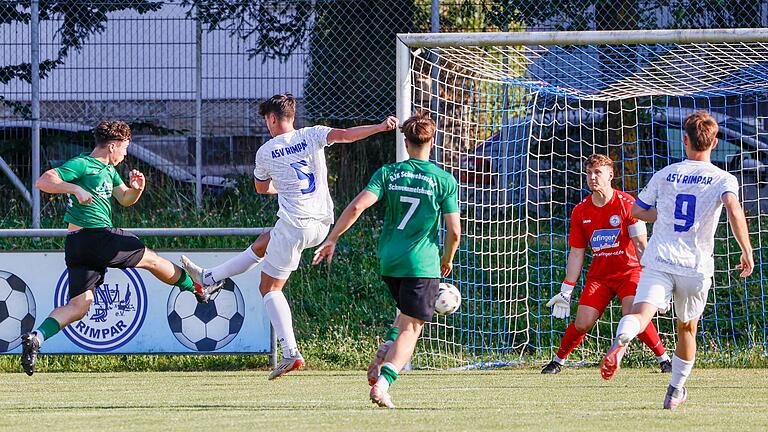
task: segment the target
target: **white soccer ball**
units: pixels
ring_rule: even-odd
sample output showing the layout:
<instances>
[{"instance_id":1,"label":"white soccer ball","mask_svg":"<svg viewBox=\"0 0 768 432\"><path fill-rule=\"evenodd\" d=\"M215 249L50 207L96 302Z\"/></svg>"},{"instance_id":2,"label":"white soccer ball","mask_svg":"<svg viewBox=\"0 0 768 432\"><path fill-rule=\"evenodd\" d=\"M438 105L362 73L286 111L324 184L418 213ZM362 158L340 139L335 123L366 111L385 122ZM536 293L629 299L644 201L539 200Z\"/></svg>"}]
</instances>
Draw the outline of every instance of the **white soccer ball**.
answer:
<instances>
[{"instance_id":1,"label":"white soccer ball","mask_svg":"<svg viewBox=\"0 0 768 432\"><path fill-rule=\"evenodd\" d=\"M438 314L445 315L454 313L461 307L461 294L458 288L451 284L443 282L439 284L439 287L435 303L435 310Z\"/></svg>"}]
</instances>

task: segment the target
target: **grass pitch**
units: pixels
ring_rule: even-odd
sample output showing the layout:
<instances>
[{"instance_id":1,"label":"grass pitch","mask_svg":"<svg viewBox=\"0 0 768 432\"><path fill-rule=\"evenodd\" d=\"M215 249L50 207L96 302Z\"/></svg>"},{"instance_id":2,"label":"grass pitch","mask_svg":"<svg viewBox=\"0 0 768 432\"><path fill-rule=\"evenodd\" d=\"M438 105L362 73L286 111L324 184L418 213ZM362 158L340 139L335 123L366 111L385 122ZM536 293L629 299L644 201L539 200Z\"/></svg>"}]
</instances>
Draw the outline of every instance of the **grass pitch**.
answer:
<instances>
[{"instance_id":1,"label":"grass pitch","mask_svg":"<svg viewBox=\"0 0 768 432\"><path fill-rule=\"evenodd\" d=\"M596 368L566 369L557 376L542 376L537 368L465 372L405 372L391 390L398 409L392 411L374 407L368 400L368 388L363 371L347 372L302 371L271 382L264 371L212 372L67 373L38 373L33 378L17 373L0 374L0 430L102 431L197 430L213 431L296 430L304 431L373 430L408 431L457 430L557 430L570 431L617 430L655 430L766 431L768 425L768 369L695 369L688 385L690 396L689 402L676 412L662 411L661 404L669 377L648 369L622 369L611 383L602 381Z\"/></svg>"}]
</instances>

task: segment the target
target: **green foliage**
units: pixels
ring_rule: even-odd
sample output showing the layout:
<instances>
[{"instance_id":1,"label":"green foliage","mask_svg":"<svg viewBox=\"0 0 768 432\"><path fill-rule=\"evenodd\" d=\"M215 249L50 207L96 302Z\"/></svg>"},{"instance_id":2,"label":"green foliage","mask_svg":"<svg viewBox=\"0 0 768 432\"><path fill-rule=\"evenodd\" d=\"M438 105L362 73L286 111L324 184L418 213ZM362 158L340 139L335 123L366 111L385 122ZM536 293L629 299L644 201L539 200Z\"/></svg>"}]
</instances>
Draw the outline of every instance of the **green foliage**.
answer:
<instances>
[{"instance_id":1,"label":"green foliage","mask_svg":"<svg viewBox=\"0 0 768 432\"><path fill-rule=\"evenodd\" d=\"M142 15L162 8L162 3L145 0L83 0L79 1L61 0L44 0L39 2L39 21L55 21L61 23L55 32L60 45L55 58L42 60L40 64L40 78L44 80L53 69L63 65L71 49L80 50L91 36L106 31L107 13L128 10L134 10ZM0 25L14 22L29 23L31 19L31 13L26 11L30 8L30 2L26 0L16 0L12 1L4 1L0 8ZM31 82L31 63L26 62L15 65L0 65L0 84L6 84L16 78L26 82ZM32 115L27 104L14 101L8 101L0 94L0 103L4 103L14 109L17 115L28 118Z\"/></svg>"},{"instance_id":2,"label":"green foliage","mask_svg":"<svg viewBox=\"0 0 768 432\"><path fill-rule=\"evenodd\" d=\"M311 30L314 12L313 1L303 0L292 0L286 1L264 0L235 2L223 0L185 0L180 4L190 7L188 15L199 19L208 26L208 31L219 29L227 30L230 36L245 40L255 35L254 47L247 50L251 57L262 56L264 60L269 59L285 60L296 50L302 46Z\"/></svg>"},{"instance_id":3,"label":"green foliage","mask_svg":"<svg viewBox=\"0 0 768 432\"><path fill-rule=\"evenodd\" d=\"M413 18L415 11L413 0L399 0L384 2L373 0L357 1L337 1L319 2L316 6L316 23L309 42L311 60L304 92L307 116L315 121L348 119L353 118L363 120L380 121L387 115L393 114L395 103L395 34L413 31Z\"/></svg>"}]
</instances>

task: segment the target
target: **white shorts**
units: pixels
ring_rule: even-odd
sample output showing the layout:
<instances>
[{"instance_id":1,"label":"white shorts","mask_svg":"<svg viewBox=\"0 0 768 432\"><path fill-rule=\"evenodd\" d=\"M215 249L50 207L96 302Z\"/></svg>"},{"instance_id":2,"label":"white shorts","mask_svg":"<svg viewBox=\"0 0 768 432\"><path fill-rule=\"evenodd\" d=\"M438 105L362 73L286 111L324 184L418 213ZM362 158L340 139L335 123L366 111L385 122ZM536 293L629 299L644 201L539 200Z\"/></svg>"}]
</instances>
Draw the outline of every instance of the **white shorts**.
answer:
<instances>
[{"instance_id":1,"label":"white shorts","mask_svg":"<svg viewBox=\"0 0 768 432\"><path fill-rule=\"evenodd\" d=\"M678 275L646 268L642 270L633 304L648 303L665 312L674 295L674 306L677 317L684 323L700 316L703 312L706 305L708 293L713 281L710 277L695 277Z\"/></svg>"},{"instance_id":2,"label":"white shorts","mask_svg":"<svg viewBox=\"0 0 768 432\"><path fill-rule=\"evenodd\" d=\"M305 228L298 228L285 221L279 219L274 227L270 232L270 238L266 250L262 271L273 278L287 280L290 274L298 268L303 250L319 245L326 237L329 231L330 225L318 221L308 223Z\"/></svg>"}]
</instances>

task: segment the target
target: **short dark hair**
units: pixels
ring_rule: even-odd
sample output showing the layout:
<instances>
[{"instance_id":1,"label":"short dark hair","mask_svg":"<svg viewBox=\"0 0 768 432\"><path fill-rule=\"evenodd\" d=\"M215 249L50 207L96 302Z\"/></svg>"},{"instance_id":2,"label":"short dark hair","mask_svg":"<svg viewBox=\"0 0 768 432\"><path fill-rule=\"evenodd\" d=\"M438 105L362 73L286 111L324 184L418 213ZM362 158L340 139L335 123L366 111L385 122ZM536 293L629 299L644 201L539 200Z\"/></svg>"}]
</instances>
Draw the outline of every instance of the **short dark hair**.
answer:
<instances>
[{"instance_id":1,"label":"short dark hair","mask_svg":"<svg viewBox=\"0 0 768 432\"><path fill-rule=\"evenodd\" d=\"M701 110L692 114L686 118L684 125L685 132L688 137L690 146L697 151L703 151L707 150L711 147L715 140L719 129L716 121L707 111Z\"/></svg>"},{"instance_id":2,"label":"short dark hair","mask_svg":"<svg viewBox=\"0 0 768 432\"><path fill-rule=\"evenodd\" d=\"M436 123L431 118L427 112L423 110L420 110L402 123L401 130L410 144L420 147L430 142L430 140L434 137L436 130Z\"/></svg>"},{"instance_id":3,"label":"short dark hair","mask_svg":"<svg viewBox=\"0 0 768 432\"><path fill-rule=\"evenodd\" d=\"M277 94L259 104L259 115L263 117L269 114L274 114L281 119L291 119L295 118L296 106L296 101L293 95L289 93Z\"/></svg>"},{"instance_id":4,"label":"short dark hair","mask_svg":"<svg viewBox=\"0 0 768 432\"><path fill-rule=\"evenodd\" d=\"M93 130L94 139L96 145L102 147L113 141L119 141L130 140L132 136L130 127L125 121L110 120L108 121L101 121Z\"/></svg>"}]
</instances>

